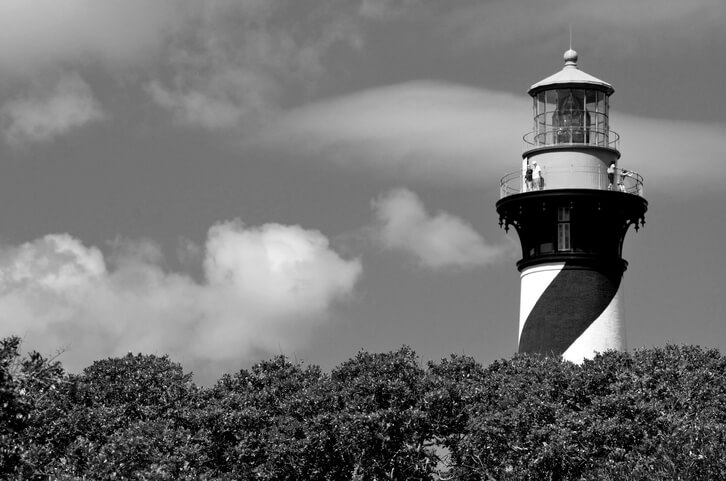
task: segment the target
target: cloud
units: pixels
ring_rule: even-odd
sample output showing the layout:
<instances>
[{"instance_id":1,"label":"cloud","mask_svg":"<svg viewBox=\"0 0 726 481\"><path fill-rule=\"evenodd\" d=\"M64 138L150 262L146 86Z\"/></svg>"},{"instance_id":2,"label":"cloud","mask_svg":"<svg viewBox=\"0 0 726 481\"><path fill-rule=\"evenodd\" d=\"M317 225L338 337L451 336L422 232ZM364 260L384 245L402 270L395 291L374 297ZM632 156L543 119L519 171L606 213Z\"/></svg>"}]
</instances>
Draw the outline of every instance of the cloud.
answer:
<instances>
[{"instance_id":1,"label":"cloud","mask_svg":"<svg viewBox=\"0 0 726 481\"><path fill-rule=\"evenodd\" d=\"M358 2L343 3L329 0L301 7L299 3L282 0L212 0L201 2L194 0L63 0L0 0L0 69L13 80L3 85L4 90L21 88L25 79L51 75L58 70L82 70L91 68L112 73L121 87L141 88L155 104L169 111L175 121L211 129L225 129L258 121L281 106L290 93L307 93L325 71L325 57L333 47L359 48L363 41L363 23L384 20L365 13L372 9L377 12L394 11L393 6L377 1L375 7L362 8Z\"/></svg>"},{"instance_id":2,"label":"cloud","mask_svg":"<svg viewBox=\"0 0 726 481\"><path fill-rule=\"evenodd\" d=\"M726 145L723 141L726 124L695 122L657 119L625 115L617 115L613 121L613 128L621 134L620 148L622 156L619 162L622 167L640 172L645 178L646 198L649 191L657 190L666 191L680 195L696 195L706 192L720 193L726 180L726 169L723 169L723 160L726 156Z\"/></svg>"},{"instance_id":3,"label":"cloud","mask_svg":"<svg viewBox=\"0 0 726 481\"><path fill-rule=\"evenodd\" d=\"M259 123L274 110L275 87L273 82L250 70L229 68L229 70L210 72L208 76L193 82L191 86L185 84L169 88L153 79L145 89L156 104L170 111L176 123L200 126L209 130L230 129L254 118Z\"/></svg>"},{"instance_id":4,"label":"cloud","mask_svg":"<svg viewBox=\"0 0 726 481\"><path fill-rule=\"evenodd\" d=\"M38 86L25 95L6 102L0 109L0 124L4 137L9 143L17 146L31 142L47 141L89 123L103 118L104 114L87 83L76 73L62 74L52 86Z\"/></svg>"},{"instance_id":5,"label":"cloud","mask_svg":"<svg viewBox=\"0 0 726 481\"><path fill-rule=\"evenodd\" d=\"M521 167L522 137L531 127L531 101L525 93L518 96L501 92L441 82L425 82L421 81L377 88L315 103L284 114L257 139L258 147L298 159L302 156L314 161L372 173L401 182L412 182L421 184L482 186L487 189L498 189L499 179L507 173L515 171ZM726 179L726 169L720 168L720 159L726 158L726 146L722 139L726 128L723 124L656 119L620 114L616 110L611 115L611 127L621 135L622 166L640 172L645 178L645 182L679 192L694 186L718 188Z\"/></svg>"},{"instance_id":6,"label":"cloud","mask_svg":"<svg viewBox=\"0 0 726 481\"><path fill-rule=\"evenodd\" d=\"M0 89L4 102L0 108L1 122L6 140L16 145L39 141L49 141L102 116L100 104L93 95L87 80L92 77L97 82L102 82L99 72L111 72L115 79L122 80L127 67L140 67L161 53L172 33L182 26L192 0L103 0L0 0L0 70L3 74L3 82ZM108 87L93 90L108 91Z\"/></svg>"},{"instance_id":7,"label":"cloud","mask_svg":"<svg viewBox=\"0 0 726 481\"><path fill-rule=\"evenodd\" d=\"M368 62L364 48L369 44L373 29L387 23L404 43L410 29L426 30L421 42L423 52L433 45L432 62L456 44L486 52L488 61L505 58L508 65L522 55L522 39L531 53L533 43L551 51L557 38L562 39L563 12L573 25L588 25L583 35L591 36L598 56L611 58L648 49L665 65L673 65L672 51L688 55L687 61L707 56L705 47L723 44L725 9L719 0L619 2L597 5L586 2L545 0L534 5L522 1L459 2L454 6L414 0L321 0L310 5L291 0L154 0L0 0L0 71L16 80L3 83L2 90L17 90L27 78L37 78L62 71L111 71L120 88L141 89L155 105L167 111L175 122L215 130L245 131L269 120L270 116L320 94L322 84L338 86L345 81L347 63L340 58L358 55ZM419 65L423 59L413 55L411 65ZM334 78L332 66L344 76Z\"/></svg>"},{"instance_id":8,"label":"cloud","mask_svg":"<svg viewBox=\"0 0 726 481\"><path fill-rule=\"evenodd\" d=\"M210 229L206 246L207 254L204 264L209 286L230 287L234 291L234 295L246 305L258 305L267 312L274 312L274 318L286 319L297 316L306 318L325 310L331 300L349 292L360 271L360 263L343 261L335 252L329 249L328 240L318 232L304 230L300 227L268 224L260 228L243 229L236 223L217 224Z\"/></svg>"},{"instance_id":9,"label":"cloud","mask_svg":"<svg viewBox=\"0 0 726 481\"><path fill-rule=\"evenodd\" d=\"M400 188L391 191L372 202L375 218L374 236L385 248L407 252L415 257L421 266L431 269L460 268L469 268L486 265L501 259L508 251L507 247L490 245L467 223L461 219L445 212L440 212L434 215L428 213L420 199L412 191Z\"/></svg>"},{"instance_id":10,"label":"cloud","mask_svg":"<svg viewBox=\"0 0 726 481\"><path fill-rule=\"evenodd\" d=\"M99 60L113 64L136 62L157 53L167 35L179 27L192 2L185 0L155 0L151 2L144 0L0 0L0 70L14 75L31 76L40 71L66 66L70 63L82 63L92 60Z\"/></svg>"},{"instance_id":11,"label":"cloud","mask_svg":"<svg viewBox=\"0 0 726 481\"><path fill-rule=\"evenodd\" d=\"M184 363L188 369L212 364L216 374L247 359L255 353L294 348L305 342L312 328L325 322L334 303L350 295L361 273L360 260L344 260L330 248L328 241L321 233L296 226L270 224L248 228L238 221L220 223L210 228L204 252L204 281L196 281L186 274L166 272L161 266L162 256L159 248L150 241L115 240L113 253L107 260L98 248L88 247L67 234L54 234L17 246L5 246L0 249L0 336L15 334L25 337L26 347L50 353L60 348L68 348L61 358L67 368L76 370L101 357L119 355L129 351L168 354Z\"/></svg>"},{"instance_id":12,"label":"cloud","mask_svg":"<svg viewBox=\"0 0 726 481\"><path fill-rule=\"evenodd\" d=\"M520 154L521 130L529 124L530 105L524 97L439 82L422 81L372 89L335 99L326 100L291 111L279 118L258 141L263 148L274 149L356 169L368 169L406 181L481 185L496 181L509 162L514 167Z\"/></svg>"},{"instance_id":13,"label":"cloud","mask_svg":"<svg viewBox=\"0 0 726 481\"><path fill-rule=\"evenodd\" d=\"M146 87L151 99L158 105L170 111L177 122L213 129L227 129L259 124L278 110L291 94L309 92L325 71L324 59L333 47L358 48L363 40L361 24L371 19L346 3L322 1L302 9L297 2L271 0L264 2L257 0L217 0L199 3L198 11L191 15L187 27L179 31L170 46L165 64L169 75L151 80Z\"/></svg>"}]
</instances>

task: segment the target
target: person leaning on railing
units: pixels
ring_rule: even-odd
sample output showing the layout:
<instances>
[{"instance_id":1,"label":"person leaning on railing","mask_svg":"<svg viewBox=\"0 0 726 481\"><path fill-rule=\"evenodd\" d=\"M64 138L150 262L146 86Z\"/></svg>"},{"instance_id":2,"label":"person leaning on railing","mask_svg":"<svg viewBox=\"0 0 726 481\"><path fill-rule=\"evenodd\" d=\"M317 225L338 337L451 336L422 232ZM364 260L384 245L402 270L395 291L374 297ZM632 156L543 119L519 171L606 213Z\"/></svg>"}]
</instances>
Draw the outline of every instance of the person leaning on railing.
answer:
<instances>
[{"instance_id":1,"label":"person leaning on railing","mask_svg":"<svg viewBox=\"0 0 726 481\"><path fill-rule=\"evenodd\" d=\"M636 175L633 171L629 171L624 169L621 172L619 181L618 185L619 189L622 193L626 191L625 184L625 178L628 177L632 178ZM635 182L638 183L636 178Z\"/></svg>"}]
</instances>

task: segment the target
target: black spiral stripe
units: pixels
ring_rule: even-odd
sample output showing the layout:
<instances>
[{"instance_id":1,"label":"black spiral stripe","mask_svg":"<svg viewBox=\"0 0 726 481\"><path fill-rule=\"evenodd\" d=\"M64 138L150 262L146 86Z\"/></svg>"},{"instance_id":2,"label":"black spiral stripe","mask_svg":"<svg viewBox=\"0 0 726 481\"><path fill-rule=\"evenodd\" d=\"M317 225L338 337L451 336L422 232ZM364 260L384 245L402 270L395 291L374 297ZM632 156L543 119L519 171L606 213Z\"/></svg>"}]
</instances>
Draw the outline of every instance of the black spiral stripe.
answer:
<instances>
[{"instance_id":1,"label":"black spiral stripe","mask_svg":"<svg viewBox=\"0 0 726 481\"><path fill-rule=\"evenodd\" d=\"M610 303L618 291L623 275L623 269L619 267L595 269L567 263L547 287L535 304L527 318L520 337L519 353L536 353L552 355L562 355L585 330L597 319Z\"/></svg>"}]
</instances>

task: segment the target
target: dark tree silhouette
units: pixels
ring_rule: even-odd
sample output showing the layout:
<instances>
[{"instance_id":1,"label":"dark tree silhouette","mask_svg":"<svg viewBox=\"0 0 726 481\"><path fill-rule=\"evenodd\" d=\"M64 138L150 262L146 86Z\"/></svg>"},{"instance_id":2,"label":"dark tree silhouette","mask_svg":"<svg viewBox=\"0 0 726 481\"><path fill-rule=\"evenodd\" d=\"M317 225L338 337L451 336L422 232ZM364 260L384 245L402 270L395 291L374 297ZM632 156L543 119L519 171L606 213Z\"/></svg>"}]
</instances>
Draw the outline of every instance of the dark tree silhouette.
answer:
<instances>
[{"instance_id":1,"label":"dark tree silhouette","mask_svg":"<svg viewBox=\"0 0 726 481\"><path fill-rule=\"evenodd\" d=\"M455 356L423 366L411 348L377 354L362 352L326 374L318 366L306 366L279 356L221 379L207 390L196 386L188 372L165 356L133 355L97 361L76 376L64 372L60 364L32 352L22 356L18 337L0 340L0 474L3 479L286 480L607 480L726 479L726 360L718 351L689 346L669 346L626 353L608 352L577 365L554 358L518 355L484 367L468 356Z\"/></svg>"}]
</instances>

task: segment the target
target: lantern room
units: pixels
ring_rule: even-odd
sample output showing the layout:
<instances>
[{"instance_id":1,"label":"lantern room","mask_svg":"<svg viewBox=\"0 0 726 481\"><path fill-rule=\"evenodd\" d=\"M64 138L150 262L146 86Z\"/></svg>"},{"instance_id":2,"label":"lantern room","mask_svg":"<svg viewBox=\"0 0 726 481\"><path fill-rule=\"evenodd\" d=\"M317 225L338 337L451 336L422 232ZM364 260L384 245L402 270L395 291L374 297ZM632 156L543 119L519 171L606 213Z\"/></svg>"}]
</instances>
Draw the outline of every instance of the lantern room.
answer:
<instances>
[{"instance_id":1,"label":"lantern room","mask_svg":"<svg viewBox=\"0 0 726 481\"><path fill-rule=\"evenodd\" d=\"M615 91L611 85L582 71L577 68L577 53L573 50L569 50L564 54L565 66L561 71L533 85L528 92L533 99L533 112L534 124L533 129L525 138L525 142L532 148L565 144L583 144L604 147L616 148L617 135L612 140L608 120L609 96Z\"/></svg>"}]
</instances>

